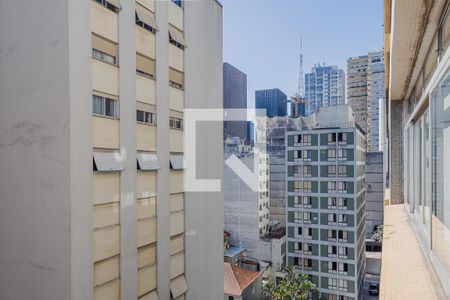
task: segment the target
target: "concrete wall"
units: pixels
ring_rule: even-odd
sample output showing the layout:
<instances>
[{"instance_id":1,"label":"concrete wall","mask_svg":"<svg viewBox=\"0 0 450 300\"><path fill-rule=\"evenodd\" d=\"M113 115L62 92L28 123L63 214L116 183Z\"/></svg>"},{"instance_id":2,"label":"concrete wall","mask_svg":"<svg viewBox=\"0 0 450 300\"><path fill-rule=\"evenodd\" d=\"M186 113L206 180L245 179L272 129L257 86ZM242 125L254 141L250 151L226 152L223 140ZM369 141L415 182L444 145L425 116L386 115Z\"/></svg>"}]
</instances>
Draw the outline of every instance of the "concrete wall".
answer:
<instances>
[{"instance_id":1,"label":"concrete wall","mask_svg":"<svg viewBox=\"0 0 450 300\"><path fill-rule=\"evenodd\" d=\"M368 152L366 155L366 202L365 213L366 229L366 238L370 238L373 232L374 226L383 224L384 193L383 182L383 152Z\"/></svg>"},{"instance_id":2,"label":"concrete wall","mask_svg":"<svg viewBox=\"0 0 450 300\"><path fill-rule=\"evenodd\" d=\"M90 42L89 1L75 1L47 0L36 2L21 2L1 0L0 5L0 133L0 184L2 208L0 214L0 299L89 299L92 295L92 271L90 235L92 227L91 176L92 164L92 147L85 137L91 134L91 111ZM17 22L18 16L29 21Z\"/></svg>"},{"instance_id":3,"label":"concrete wall","mask_svg":"<svg viewBox=\"0 0 450 300\"><path fill-rule=\"evenodd\" d=\"M204 1L185 1L185 36L188 46L185 50L185 80L186 84L185 95L185 108L221 108L223 104L222 53L222 7L216 0L206 0ZM185 196L186 226L186 272L189 289L186 299L222 299L223 293L223 194L219 192L187 192ZM197 159L197 177L204 179L221 179L223 175L223 145L222 141L223 127L221 122L207 122L197 126Z\"/></svg>"},{"instance_id":4,"label":"concrete wall","mask_svg":"<svg viewBox=\"0 0 450 300\"><path fill-rule=\"evenodd\" d=\"M390 120L389 143L390 154L389 161L390 166L389 171L389 182L391 197L391 204L398 204L403 203L403 143L403 101L390 101L390 109L389 116Z\"/></svg>"}]
</instances>

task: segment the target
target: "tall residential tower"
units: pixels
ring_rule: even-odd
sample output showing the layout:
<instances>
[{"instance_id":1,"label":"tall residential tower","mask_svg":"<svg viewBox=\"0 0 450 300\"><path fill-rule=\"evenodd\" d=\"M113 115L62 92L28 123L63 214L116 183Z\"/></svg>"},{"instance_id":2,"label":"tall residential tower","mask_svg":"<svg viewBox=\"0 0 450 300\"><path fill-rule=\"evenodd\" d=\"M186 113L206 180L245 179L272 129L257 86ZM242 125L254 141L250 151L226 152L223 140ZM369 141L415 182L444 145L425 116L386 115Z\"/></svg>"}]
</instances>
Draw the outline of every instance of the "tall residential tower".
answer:
<instances>
[{"instance_id":1,"label":"tall residential tower","mask_svg":"<svg viewBox=\"0 0 450 300\"><path fill-rule=\"evenodd\" d=\"M315 112L320 107L340 105L345 103L345 75L344 71L336 66L321 66L320 64L312 68L311 73L305 74L305 91L306 115L309 115Z\"/></svg>"}]
</instances>

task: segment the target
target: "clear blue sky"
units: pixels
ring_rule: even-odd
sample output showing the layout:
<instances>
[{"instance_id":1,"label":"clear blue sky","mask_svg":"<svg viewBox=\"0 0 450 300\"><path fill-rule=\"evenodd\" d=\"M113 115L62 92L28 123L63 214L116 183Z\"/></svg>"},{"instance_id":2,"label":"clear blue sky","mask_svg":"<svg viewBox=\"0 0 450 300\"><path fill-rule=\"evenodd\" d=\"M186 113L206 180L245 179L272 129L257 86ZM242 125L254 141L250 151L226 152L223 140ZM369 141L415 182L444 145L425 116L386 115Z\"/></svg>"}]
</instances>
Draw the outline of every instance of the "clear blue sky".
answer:
<instances>
[{"instance_id":1,"label":"clear blue sky","mask_svg":"<svg viewBox=\"0 0 450 300\"><path fill-rule=\"evenodd\" d=\"M299 60L299 47L300 33L303 37L304 73L310 72L314 64L324 61L328 64L337 65L346 72L346 61L348 57L367 54L368 51L383 49L383 0L222 0L224 8L224 62L228 62L247 74L248 80L248 98L249 106L254 107L254 90L278 87L290 97L297 89Z\"/></svg>"}]
</instances>

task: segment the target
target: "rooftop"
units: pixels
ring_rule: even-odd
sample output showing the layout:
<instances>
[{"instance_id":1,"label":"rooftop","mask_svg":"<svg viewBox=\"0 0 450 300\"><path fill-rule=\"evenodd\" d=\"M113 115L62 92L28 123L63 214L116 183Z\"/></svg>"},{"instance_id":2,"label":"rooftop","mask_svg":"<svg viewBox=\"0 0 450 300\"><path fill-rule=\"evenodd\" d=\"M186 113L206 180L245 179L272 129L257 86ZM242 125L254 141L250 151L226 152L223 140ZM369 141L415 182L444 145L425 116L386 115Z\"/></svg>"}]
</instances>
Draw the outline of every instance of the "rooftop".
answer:
<instances>
[{"instance_id":1,"label":"rooftop","mask_svg":"<svg viewBox=\"0 0 450 300\"><path fill-rule=\"evenodd\" d=\"M240 247L234 247L232 246L224 251L224 256L227 257L233 257L245 251L247 249Z\"/></svg>"},{"instance_id":2,"label":"rooftop","mask_svg":"<svg viewBox=\"0 0 450 300\"><path fill-rule=\"evenodd\" d=\"M229 263L224 262L224 294L233 296L238 297L242 295L243 291L257 279L261 274L260 272L254 272L235 266L234 266Z\"/></svg>"},{"instance_id":3,"label":"rooftop","mask_svg":"<svg viewBox=\"0 0 450 300\"><path fill-rule=\"evenodd\" d=\"M426 299L442 299L443 292L440 285L423 252L415 233L412 228L403 204L385 206L384 211L384 225L380 293L380 299L390 300L401 299L417 300Z\"/></svg>"}]
</instances>

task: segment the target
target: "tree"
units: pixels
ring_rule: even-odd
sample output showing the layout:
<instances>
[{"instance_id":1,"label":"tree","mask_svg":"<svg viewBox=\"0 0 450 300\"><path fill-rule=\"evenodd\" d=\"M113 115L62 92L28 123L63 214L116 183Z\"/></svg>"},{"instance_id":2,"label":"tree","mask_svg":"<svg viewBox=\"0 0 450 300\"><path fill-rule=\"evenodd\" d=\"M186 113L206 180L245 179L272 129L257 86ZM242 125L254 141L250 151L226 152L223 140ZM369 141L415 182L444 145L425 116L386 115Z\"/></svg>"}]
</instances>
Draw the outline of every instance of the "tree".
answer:
<instances>
[{"instance_id":1,"label":"tree","mask_svg":"<svg viewBox=\"0 0 450 300\"><path fill-rule=\"evenodd\" d=\"M379 225L374 233L373 233L371 238L375 241L377 242L381 242L382 241L383 233L383 225Z\"/></svg>"},{"instance_id":2,"label":"tree","mask_svg":"<svg viewBox=\"0 0 450 300\"><path fill-rule=\"evenodd\" d=\"M312 292L316 290L316 286L309 280L309 275L296 272L293 267L287 267L284 272L286 275L277 286L273 281L266 284L263 289L263 294L272 300L305 300L310 299Z\"/></svg>"}]
</instances>

